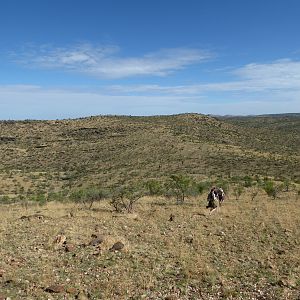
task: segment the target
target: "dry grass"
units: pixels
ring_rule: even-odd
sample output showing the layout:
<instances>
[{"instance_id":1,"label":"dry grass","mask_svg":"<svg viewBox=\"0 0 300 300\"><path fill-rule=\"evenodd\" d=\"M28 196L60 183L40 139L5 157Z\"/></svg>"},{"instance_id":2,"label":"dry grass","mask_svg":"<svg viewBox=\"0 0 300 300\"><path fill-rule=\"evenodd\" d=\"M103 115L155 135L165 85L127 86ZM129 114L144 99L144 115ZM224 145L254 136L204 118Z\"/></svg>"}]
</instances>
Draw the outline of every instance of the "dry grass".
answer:
<instances>
[{"instance_id":1,"label":"dry grass","mask_svg":"<svg viewBox=\"0 0 300 300\"><path fill-rule=\"evenodd\" d=\"M43 207L29 206L27 210L19 205L1 206L0 244L0 294L13 299L185 299L288 299L299 299L300 277L300 203L295 194L286 193L279 199L273 200L261 195L251 202L249 194L243 195L239 201L231 199L226 201L223 207L209 216L205 208L206 201L204 196L199 199L189 199L185 205L176 205L164 199L143 198L137 206L134 214L114 214L106 202L99 203L92 211L80 209L72 204L50 203ZM105 238L103 243L98 247L87 245L92 239L91 234L102 234ZM67 237L66 243L74 245L70 252L65 252L65 246L54 241L58 235ZM108 251L116 241L124 242L125 248L119 252ZM50 293L44 290L51 285L57 285L63 290L59 293ZM169 221L170 213L175 216L174 221ZM26 219L21 216L32 216Z\"/></svg>"},{"instance_id":2,"label":"dry grass","mask_svg":"<svg viewBox=\"0 0 300 300\"><path fill-rule=\"evenodd\" d=\"M218 119L193 113L173 116L141 117L101 116L75 120L47 121L0 122L0 202L0 298L21 299L188 299L293 300L300 299L300 219L299 182L300 115ZM175 205L172 201L161 198L142 198L133 214L115 214L107 202L97 203L91 211L70 203L50 202L43 206L37 206L48 199L65 200L74 190L92 187L117 188L124 184L139 183L151 179L166 181L171 174L185 174L197 181L229 180L231 187L244 184L244 176L261 179L269 176L278 184L289 178L291 192L280 192L280 199L272 200L261 192L252 202L250 190L238 200L229 199L221 209L209 216L205 208L206 197L190 199L183 205ZM103 235L105 240L97 246L91 246L92 236ZM109 251L116 242L123 242L124 248L120 251ZM2 203L15 201L20 203L7 205ZM169 222L171 213L175 219Z\"/></svg>"}]
</instances>

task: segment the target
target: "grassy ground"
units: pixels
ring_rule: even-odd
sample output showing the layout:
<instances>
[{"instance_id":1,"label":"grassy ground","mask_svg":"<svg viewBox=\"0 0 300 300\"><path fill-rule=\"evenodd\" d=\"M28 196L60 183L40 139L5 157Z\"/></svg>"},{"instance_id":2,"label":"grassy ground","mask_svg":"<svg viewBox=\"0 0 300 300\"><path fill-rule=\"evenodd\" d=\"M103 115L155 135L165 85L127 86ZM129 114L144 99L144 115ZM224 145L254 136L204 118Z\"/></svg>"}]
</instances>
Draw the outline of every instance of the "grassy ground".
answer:
<instances>
[{"instance_id":1,"label":"grassy ground","mask_svg":"<svg viewBox=\"0 0 300 300\"><path fill-rule=\"evenodd\" d=\"M14 299L187 299L250 299L295 300L300 298L300 202L295 193L282 193L281 199L272 200L262 193L252 202L247 192L238 200L228 198L222 208L209 216L205 208L206 200L204 195L196 199L188 199L184 205L174 205L174 201L161 198L143 198L137 205L134 214L115 214L106 201L97 204L93 210L86 210L73 204L52 202L44 206L30 205L26 208L19 204L11 205L2 205L0 211L0 299L7 297ZM120 251L109 251L118 240L126 246ZM88 245L99 234L105 240L97 246ZM169 220L172 213L175 220Z\"/></svg>"}]
</instances>

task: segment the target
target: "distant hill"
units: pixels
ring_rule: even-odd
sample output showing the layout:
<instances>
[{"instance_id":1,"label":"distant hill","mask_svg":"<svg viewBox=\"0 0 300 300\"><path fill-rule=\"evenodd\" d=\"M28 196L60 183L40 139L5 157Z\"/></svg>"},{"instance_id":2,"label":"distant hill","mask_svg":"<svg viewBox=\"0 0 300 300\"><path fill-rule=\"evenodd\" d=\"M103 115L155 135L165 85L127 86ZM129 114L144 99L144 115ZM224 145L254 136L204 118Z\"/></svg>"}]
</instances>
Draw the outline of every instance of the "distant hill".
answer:
<instances>
[{"instance_id":1,"label":"distant hill","mask_svg":"<svg viewBox=\"0 0 300 300\"><path fill-rule=\"evenodd\" d=\"M15 186L15 190L22 187L26 189L33 187L37 172L41 173L39 180L47 178L41 186L45 189L54 189L60 185L80 185L86 182L100 183L104 185L117 185L125 181L133 181L152 178L162 178L174 173L186 173L198 178L217 176L240 176L251 175L272 176L276 178L288 177L299 182L300 172L300 114L293 114L239 117L214 117L198 114L181 114L177 115L144 117L124 116L99 116L72 120L50 121L0 121L0 145L1 175L7 180L2 182L2 191L7 191L10 184Z\"/></svg>"}]
</instances>

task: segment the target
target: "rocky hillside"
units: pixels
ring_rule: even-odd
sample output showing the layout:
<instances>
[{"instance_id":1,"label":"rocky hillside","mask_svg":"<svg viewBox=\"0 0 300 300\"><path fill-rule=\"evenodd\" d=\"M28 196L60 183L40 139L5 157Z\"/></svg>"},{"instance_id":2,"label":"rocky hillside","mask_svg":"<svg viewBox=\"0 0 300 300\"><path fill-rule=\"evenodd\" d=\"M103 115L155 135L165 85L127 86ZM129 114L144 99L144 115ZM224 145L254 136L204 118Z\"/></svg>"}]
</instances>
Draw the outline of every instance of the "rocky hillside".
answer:
<instances>
[{"instance_id":1,"label":"rocky hillside","mask_svg":"<svg viewBox=\"0 0 300 300\"><path fill-rule=\"evenodd\" d=\"M110 186L117 185L121 182L164 177L174 173L185 173L197 178L219 176L226 177L252 175L271 176L277 178L288 177L294 181L299 181L300 169L300 119L299 115L269 116L243 118L239 117L219 118L196 114L183 114L179 115L144 117L118 116L99 116L72 120L50 121L0 121L0 170L2 194L12 186L11 194L18 189L25 190L38 182L41 189L55 189L62 185L79 185L85 182L92 182Z\"/></svg>"}]
</instances>

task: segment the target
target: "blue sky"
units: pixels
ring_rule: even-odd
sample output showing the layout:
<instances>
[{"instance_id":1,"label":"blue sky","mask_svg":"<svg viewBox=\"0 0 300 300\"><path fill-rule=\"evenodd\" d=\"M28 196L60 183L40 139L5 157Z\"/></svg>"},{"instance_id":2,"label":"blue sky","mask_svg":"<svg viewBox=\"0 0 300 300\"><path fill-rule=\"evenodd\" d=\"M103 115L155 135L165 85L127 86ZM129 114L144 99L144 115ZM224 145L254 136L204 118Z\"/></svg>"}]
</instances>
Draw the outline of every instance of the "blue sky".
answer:
<instances>
[{"instance_id":1,"label":"blue sky","mask_svg":"<svg viewBox=\"0 0 300 300\"><path fill-rule=\"evenodd\" d=\"M251 1L241 0L185 0L118 1L74 0L2 0L0 6L0 119L46 119L69 118L102 114L152 115L191 112L210 114L254 114L300 112L300 2L296 0L255 0Z\"/></svg>"}]
</instances>

